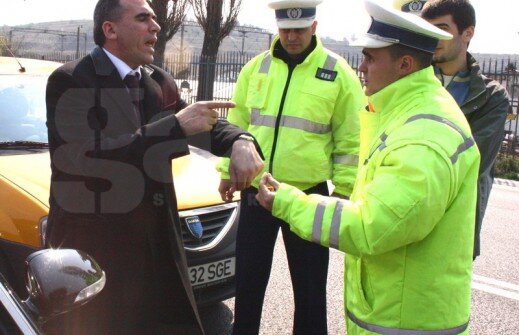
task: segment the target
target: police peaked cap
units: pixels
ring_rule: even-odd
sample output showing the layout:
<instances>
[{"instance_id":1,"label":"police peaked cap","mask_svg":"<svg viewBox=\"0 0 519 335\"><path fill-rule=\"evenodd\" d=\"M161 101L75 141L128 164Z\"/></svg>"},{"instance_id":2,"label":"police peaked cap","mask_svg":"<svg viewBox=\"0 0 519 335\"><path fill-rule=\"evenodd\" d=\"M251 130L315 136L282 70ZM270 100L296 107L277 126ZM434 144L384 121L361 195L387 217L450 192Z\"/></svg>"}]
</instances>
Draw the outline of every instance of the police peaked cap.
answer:
<instances>
[{"instance_id":1,"label":"police peaked cap","mask_svg":"<svg viewBox=\"0 0 519 335\"><path fill-rule=\"evenodd\" d=\"M269 2L268 6L275 10L276 19L278 28L284 29L299 28L305 28L311 26L316 17L316 6L322 2L322 0L275 0Z\"/></svg>"},{"instance_id":2,"label":"police peaked cap","mask_svg":"<svg viewBox=\"0 0 519 335\"><path fill-rule=\"evenodd\" d=\"M372 22L365 36L355 41L355 45L367 48L381 48L389 46L393 44L401 44L416 49L430 53L434 53L439 40L448 40L452 38L452 35L438 28L416 15L380 5L376 0L365 0L365 6L368 13L372 17Z\"/></svg>"}]
</instances>

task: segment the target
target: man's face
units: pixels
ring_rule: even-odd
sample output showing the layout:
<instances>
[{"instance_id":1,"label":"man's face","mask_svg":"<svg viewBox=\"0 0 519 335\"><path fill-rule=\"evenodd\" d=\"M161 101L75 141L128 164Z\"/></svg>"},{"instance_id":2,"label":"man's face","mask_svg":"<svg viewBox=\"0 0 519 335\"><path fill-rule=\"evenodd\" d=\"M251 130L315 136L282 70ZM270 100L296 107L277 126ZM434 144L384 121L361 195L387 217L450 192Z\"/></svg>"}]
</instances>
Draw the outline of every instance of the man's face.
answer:
<instances>
[{"instance_id":1,"label":"man's face","mask_svg":"<svg viewBox=\"0 0 519 335\"><path fill-rule=\"evenodd\" d=\"M160 30L160 27L155 20L156 16L146 0L119 0L122 7L122 15L120 19L113 23L113 29L115 33L115 47L117 50L116 55L128 64L132 69L142 65L153 63L154 47L157 40L157 34Z\"/></svg>"},{"instance_id":2,"label":"man's face","mask_svg":"<svg viewBox=\"0 0 519 335\"><path fill-rule=\"evenodd\" d=\"M440 63L451 62L461 55L465 57L470 37L467 41L466 34L459 32L451 14L448 15L442 16L432 19L427 19L427 21L441 29L452 34L453 38L450 40L440 40L433 56L433 63Z\"/></svg>"},{"instance_id":3,"label":"man's face","mask_svg":"<svg viewBox=\"0 0 519 335\"><path fill-rule=\"evenodd\" d=\"M364 90L366 95L369 96L376 93L387 86L400 78L400 71L399 73L400 62L392 58L387 48L364 48L363 50L364 58L359 67L359 71L362 72L364 81Z\"/></svg>"},{"instance_id":4,"label":"man's face","mask_svg":"<svg viewBox=\"0 0 519 335\"><path fill-rule=\"evenodd\" d=\"M303 52L309 47L311 43L312 37L316 30L317 23L315 20L310 27L305 28L285 29L279 28L279 34L280 42L282 46L290 56L297 56Z\"/></svg>"}]
</instances>

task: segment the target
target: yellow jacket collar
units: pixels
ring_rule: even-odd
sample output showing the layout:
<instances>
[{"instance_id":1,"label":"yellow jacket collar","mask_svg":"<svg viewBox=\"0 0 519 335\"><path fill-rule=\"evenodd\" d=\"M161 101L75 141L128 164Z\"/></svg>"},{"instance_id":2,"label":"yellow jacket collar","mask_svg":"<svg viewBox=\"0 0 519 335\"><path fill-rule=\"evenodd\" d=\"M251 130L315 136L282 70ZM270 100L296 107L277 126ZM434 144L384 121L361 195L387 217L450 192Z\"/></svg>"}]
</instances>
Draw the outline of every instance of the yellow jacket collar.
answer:
<instances>
[{"instance_id":1,"label":"yellow jacket collar","mask_svg":"<svg viewBox=\"0 0 519 335\"><path fill-rule=\"evenodd\" d=\"M408 103L414 100L409 98L422 92L430 90L431 85L436 86L441 86L441 84L434 74L432 66L427 67L427 68L417 71L398 80L387 86L378 92L368 97L369 102L374 110L374 112L385 116L395 110L403 110L397 107L404 103Z\"/></svg>"}]
</instances>

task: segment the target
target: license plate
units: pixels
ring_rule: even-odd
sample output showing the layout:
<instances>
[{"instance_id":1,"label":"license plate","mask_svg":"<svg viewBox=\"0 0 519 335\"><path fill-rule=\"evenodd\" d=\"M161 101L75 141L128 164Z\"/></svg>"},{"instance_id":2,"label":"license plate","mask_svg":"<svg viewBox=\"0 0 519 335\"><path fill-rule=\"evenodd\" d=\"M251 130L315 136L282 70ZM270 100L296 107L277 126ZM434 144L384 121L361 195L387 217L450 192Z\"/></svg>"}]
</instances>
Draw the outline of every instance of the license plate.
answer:
<instances>
[{"instance_id":1,"label":"license plate","mask_svg":"<svg viewBox=\"0 0 519 335\"><path fill-rule=\"evenodd\" d=\"M235 256L230 258L210 263L193 266L189 268L189 273L191 284L194 288L195 287L203 285L205 286L210 283L214 284L218 281L235 275Z\"/></svg>"}]
</instances>

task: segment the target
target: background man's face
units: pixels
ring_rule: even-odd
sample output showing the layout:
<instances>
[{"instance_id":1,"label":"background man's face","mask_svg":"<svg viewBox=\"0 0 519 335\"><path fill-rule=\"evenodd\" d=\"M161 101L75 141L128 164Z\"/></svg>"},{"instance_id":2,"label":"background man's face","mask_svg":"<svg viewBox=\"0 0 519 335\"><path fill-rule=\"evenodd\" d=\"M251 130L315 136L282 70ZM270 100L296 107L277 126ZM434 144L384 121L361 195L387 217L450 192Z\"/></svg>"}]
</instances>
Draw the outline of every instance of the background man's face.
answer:
<instances>
[{"instance_id":1,"label":"background man's face","mask_svg":"<svg viewBox=\"0 0 519 335\"><path fill-rule=\"evenodd\" d=\"M453 35L452 40L440 40L433 56L433 63L443 63L452 61L458 57L461 54L465 55L468 45L468 41L465 40L454 21L452 16L450 14L431 19L427 19L427 21L439 28Z\"/></svg>"},{"instance_id":2,"label":"background man's face","mask_svg":"<svg viewBox=\"0 0 519 335\"><path fill-rule=\"evenodd\" d=\"M364 80L364 89L367 96L374 94L399 79L400 77L398 69L399 69L400 62L392 58L387 48L378 48L374 49L368 48L363 49L364 58L362 63L360 64L359 69L362 72Z\"/></svg>"},{"instance_id":3,"label":"background man's face","mask_svg":"<svg viewBox=\"0 0 519 335\"><path fill-rule=\"evenodd\" d=\"M282 46L287 52L290 56L296 56L300 54L310 46L313 34L315 34L317 23L315 20L311 26L306 28L286 29L279 28L279 34L280 42Z\"/></svg>"}]
</instances>

